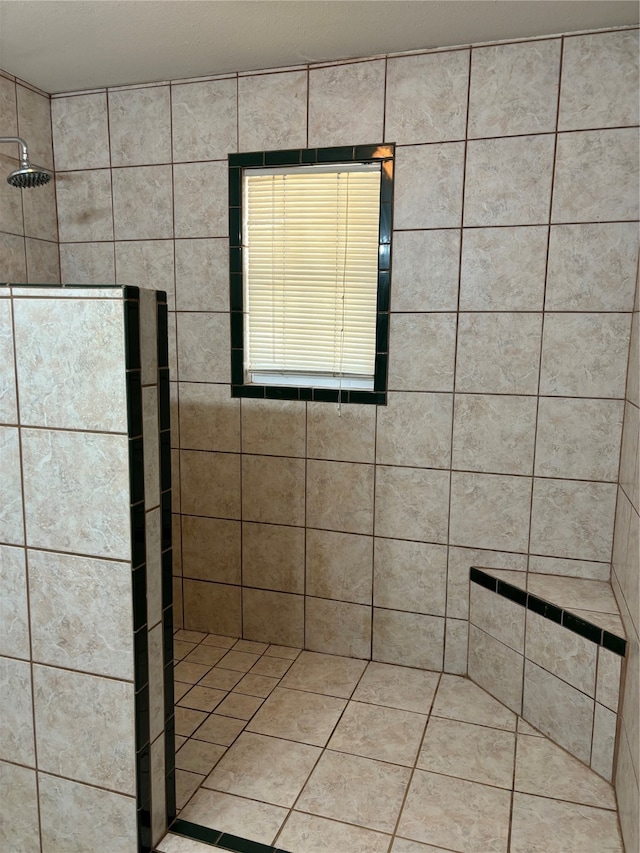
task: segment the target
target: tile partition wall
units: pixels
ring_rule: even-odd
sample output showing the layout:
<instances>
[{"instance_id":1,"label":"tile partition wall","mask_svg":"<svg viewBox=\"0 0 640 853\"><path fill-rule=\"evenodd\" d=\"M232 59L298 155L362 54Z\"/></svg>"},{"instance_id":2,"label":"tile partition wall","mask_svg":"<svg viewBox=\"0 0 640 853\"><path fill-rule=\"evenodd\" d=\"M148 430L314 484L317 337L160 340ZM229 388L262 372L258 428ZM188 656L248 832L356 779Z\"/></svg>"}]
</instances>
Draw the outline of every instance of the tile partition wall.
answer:
<instances>
[{"instance_id":1,"label":"tile partition wall","mask_svg":"<svg viewBox=\"0 0 640 853\"><path fill-rule=\"evenodd\" d=\"M60 282L55 181L34 190L21 191L6 184L5 177L19 166L18 145L13 144L0 144L0 280L21 283L29 282L53 284ZM26 139L31 159L37 166L53 169L53 158L49 95L0 71L0 136L21 136Z\"/></svg>"},{"instance_id":2,"label":"tile partition wall","mask_svg":"<svg viewBox=\"0 0 640 853\"><path fill-rule=\"evenodd\" d=\"M638 722L640 718L640 650L639 646L640 614L640 458L639 435L640 379L639 320L640 298L637 283L633 317L626 394L617 507L613 552L612 584L627 635L627 676L620 712L621 721L618 732L618 756L615 782L617 791L620 819L627 850L631 851L640 849L640 795L638 781L640 777L640 735Z\"/></svg>"},{"instance_id":3,"label":"tile partition wall","mask_svg":"<svg viewBox=\"0 0 640 853\"><path fill-rule=\"evenodd\" d=\"M100 847L114 853L144 853L161 837L174 813L174 769L170 519L169 394L166 337L167 303L154 291L101 287L55 288L45 285L0 287L0 578L3 593L0 599L0 786L4 799L0 844L3 852L36 853L42 849L81 853Z\"/></svg>"},{"instance_id":4,"label":"tile partition wall","mask_svg":"<svg viewBox=\"0 0 640 853\"><path fill-rule=\"evenodd\" d=\"M229 76L68 94L51 99L63 280L140 282L169 292L173 413L174 481L182 486L175 502L175 542L182 540L181 559L175 561L177 602L183 596L186 627L460 673L467 667L468 568L473 565L609 579L627 357L637 253L637 30L624 30ZM388 407L381 407L230 399L226 156L233 152L379 142L397 143Z\"/></svg>"}]
</instances>

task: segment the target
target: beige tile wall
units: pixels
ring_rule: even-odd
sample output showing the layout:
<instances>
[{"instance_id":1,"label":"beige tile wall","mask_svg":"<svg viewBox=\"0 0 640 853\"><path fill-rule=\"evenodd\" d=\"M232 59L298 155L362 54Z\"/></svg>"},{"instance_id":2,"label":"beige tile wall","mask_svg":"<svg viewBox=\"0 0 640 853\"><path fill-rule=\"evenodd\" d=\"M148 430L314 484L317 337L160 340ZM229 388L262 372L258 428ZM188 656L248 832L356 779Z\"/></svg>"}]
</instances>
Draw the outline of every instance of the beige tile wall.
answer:
<instances>
[{"instance_id":1,"label":"beige tile wall","mask_svg":"<svg viewBox=\"0 0 640 853\"><path fill-rule=\"evenodd\" d=\"M14 143L2 143L0 147L0 281L18 283L60 283L55 181L42 187L28 190L19 190L7 184L6 176L19 167L19 146ZM53 169L53 155L49 95L0 70L0 136L21 136L26 140L31 161L34 165Z\"/></svg>"},{"instance_id":2,"label":"beige tile wall","mask_svg":"<svg viewBox=\"0 0 640 853\"><path fill-rule=\"evenodd\" d=\"M640 440L639 314L640 300L636 284L636 301L633 317L626 391L623 432L613 552L612 583L628 639L628 659L623 697L621 707L621 723L619 727L616 785L623 836L628 850L639 849L640 801L638 782L640 775L640 657L639 642L640 620Z\"/></svg>"},{"instance_id":3,"label":"beige tile wall","mask_svg":"<svg viewBox=\"0 0 640 853\"><path fill-rule=\"evenodd\" d=\"M627 357L637 255L637 31L618 31L262 73L61 96L51 99L63 280L115 281L167 289L170 307L174 469L176 522L176 601L183 601L186 627L463 672L466 666L469 564L526 570L531 560L539 570L605 578L609 577ZM230 399L227 281L226 155L235 151L381 141L397 142L389 397L387 408Z\"/></svg>"}]
</instances>

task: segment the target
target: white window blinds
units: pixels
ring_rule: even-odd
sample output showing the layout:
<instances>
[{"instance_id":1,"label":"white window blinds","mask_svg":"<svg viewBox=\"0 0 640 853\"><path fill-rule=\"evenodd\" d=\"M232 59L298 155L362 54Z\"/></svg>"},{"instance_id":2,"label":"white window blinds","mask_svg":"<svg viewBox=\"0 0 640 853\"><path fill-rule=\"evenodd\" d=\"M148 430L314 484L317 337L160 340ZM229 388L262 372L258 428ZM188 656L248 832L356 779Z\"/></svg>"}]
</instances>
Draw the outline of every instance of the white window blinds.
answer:
<instances>
[{"instance_id":1,"label":"white window blinds","mask_svg":"<svg viewBox=\"0 0 640 853\"><path fill-rule=\"evenodd\" d=\"M255 383L324 385L336 381L329 378L338 376L343 384L364 388L372 387L375 357L380 181L380 164L353 164L324 167L297 167L293 169L247 170L244 176L245 369Z\"/></svg>"}]
</instances>

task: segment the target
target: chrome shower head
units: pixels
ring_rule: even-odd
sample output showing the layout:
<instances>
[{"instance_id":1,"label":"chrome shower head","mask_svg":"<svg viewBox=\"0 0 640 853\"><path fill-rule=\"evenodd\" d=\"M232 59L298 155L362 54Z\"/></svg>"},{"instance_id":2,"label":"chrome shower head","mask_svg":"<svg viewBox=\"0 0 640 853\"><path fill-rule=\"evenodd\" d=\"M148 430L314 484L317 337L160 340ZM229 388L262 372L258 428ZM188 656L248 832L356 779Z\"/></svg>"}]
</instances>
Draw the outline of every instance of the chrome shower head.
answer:
<instances>
[{"instance_id":1,"label":"chrome shower head","mask_svg":"<svg viewBox=\"0 0 640 853\"><path fill-rule=\"evenodd\" d=\"M21 149L20 164L20 168L10 173L7 178L7 182L12 186L23 189L42 186L48 183L54 175L48 170L43 168L39 169L32 166L29 160L26 142L20 137L0 137L0 143L14 142L19 144Z\"/></svg>"}]
</instances>

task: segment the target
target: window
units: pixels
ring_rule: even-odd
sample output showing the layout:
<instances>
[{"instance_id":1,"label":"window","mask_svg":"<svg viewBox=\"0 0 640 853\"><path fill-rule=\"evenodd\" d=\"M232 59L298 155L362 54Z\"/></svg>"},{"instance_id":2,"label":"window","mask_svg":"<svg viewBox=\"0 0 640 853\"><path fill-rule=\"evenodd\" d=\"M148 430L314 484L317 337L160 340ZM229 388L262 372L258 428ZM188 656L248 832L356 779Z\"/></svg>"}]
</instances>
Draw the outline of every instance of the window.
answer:
<instances>
[{"instance_id":1,"label":"window","mask_svg":"<svg viewBox=\"0 0 640 853\"><path fill-rule=\"evenodd\" d=\"M270 398L385 403L386 396L393 149L392 145L378 145L229 155L232 378L232 395Z\"/></svg>"}]
</instances>

